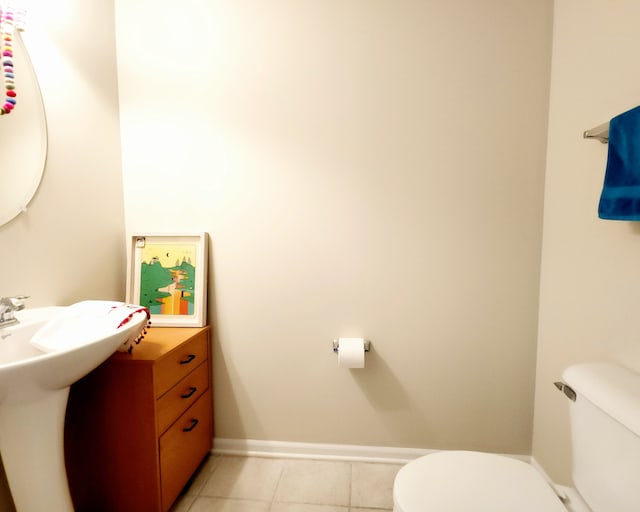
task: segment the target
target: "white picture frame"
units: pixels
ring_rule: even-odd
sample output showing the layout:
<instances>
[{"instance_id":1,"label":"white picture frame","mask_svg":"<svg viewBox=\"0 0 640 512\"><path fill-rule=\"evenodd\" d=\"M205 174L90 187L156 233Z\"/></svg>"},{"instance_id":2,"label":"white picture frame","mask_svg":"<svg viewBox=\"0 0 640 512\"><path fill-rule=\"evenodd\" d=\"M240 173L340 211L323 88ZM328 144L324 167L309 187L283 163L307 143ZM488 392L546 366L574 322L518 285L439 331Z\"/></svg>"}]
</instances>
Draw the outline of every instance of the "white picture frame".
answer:
<instances>
[{"instance_id":1,"label":"white picture frame","mask_svg":"<svg viewBox=\"0 0 640 512\"><path fill-rule=\"evenodd\" d=\"M206 325L207 295L208 238L206 232L161 234L132 233L128 237L128 245L126 295L126 302L149 308L152 326L177 327L202 327Z\"/></svg>"}]
</instances>

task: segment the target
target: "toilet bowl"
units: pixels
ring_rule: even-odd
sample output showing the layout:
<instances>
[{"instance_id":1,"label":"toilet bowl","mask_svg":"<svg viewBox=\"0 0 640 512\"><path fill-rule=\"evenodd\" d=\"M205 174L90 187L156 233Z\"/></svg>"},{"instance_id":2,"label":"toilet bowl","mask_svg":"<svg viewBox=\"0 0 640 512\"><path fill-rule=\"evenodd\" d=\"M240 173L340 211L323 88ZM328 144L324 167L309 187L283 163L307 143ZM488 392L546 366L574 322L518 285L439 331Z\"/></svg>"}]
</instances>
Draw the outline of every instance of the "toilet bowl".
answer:
<instances>
[{"instance_id":1,"label":"toilet bowl","mask_svg":"<svg viewBox=\"0 0 640 512\"><path fill-rule=\"evenodd\" d=\"M443 451L420 457L401 468L396 477L394 487L394 512L514 512L568 512L560 499L552 488L535 468L525 462L509 457L487 453L463 451Z\"/></svg>"}]
</instances>

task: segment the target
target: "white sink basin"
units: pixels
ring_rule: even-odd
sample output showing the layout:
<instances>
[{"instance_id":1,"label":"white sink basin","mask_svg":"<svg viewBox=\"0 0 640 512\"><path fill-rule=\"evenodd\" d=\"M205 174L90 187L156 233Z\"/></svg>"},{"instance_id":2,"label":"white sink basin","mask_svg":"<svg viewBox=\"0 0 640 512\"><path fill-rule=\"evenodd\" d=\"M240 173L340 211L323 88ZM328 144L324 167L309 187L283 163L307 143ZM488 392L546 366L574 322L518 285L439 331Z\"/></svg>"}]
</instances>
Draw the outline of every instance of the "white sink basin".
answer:
<instances>
[{"instance_id":1,"label":"white sink basin","mask_svg":"<svg viewBox=\"0 0 640 512\"><path fill-rule=\"evenodd\" d=\"M86 301L66 307L51 307L28 309L15 313L20 323L0 329L0 451L16 508L21 512L73 512L65 472L63 442L65 412L70 385L94 369L120 348L126 347L142 332L148 321L146 310L140 307L105 301Z\"/></svg>"},{"instance_id":2,"label":"white sink basin","mask_svg":"<svg viewBox=\"0 0 640 512\"><path fill-rule=\"evenodd\" d=\"M144 314L134 315L131 321L119 328L120 318L129 314L128 309L119 315L111 316L111 308L123 304L106 301L87 301L67 307L48 307L22 310L15 314L20 323L0 330L0 402L7 400L13 401L32 398L42 391L62 389L69 386L98 366L112 354L126 341L141 331L147 320Z\"/></svg>"},{"instance_id":3,"label":"white sink basin","mask_svg":"<svg viewBox=\"0 0 640 512\"><path fill-rule=\"evenodd\" d=\"M33 357L38 357L44 353L40 350L35 348L29 342L30 338L48 321L65 309L64 307L44 307L16 312L15 316L19 319L20 323L0 329L0 368L17 363L24 362Z\"/></svg>"}]
</instances>

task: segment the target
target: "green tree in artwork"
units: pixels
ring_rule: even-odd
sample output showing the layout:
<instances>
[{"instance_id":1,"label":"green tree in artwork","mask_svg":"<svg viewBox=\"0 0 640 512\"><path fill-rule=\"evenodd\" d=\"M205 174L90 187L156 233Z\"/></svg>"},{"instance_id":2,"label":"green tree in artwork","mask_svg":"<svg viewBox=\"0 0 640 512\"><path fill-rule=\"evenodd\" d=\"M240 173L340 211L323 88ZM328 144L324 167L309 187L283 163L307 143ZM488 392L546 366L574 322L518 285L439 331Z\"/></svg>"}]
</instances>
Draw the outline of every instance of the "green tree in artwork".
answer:
<instances>
[{"instance_id":1,"label":"green tree in artwork","mask_svg":"<svg viewBox=\"0 0 640 512\"><path fill-rule=\"evenodd\" d=\"M172 283L172 276L170 270L163 268L159 262L152 262L151 264L144 262L141 265L141 277L140 300L140 305L148 308L157 307L159 303L158 299L164 298L171 294L158 291L159 289L167 286Z\"/></svg>"},{"instance_id":2,"label":"green tree in artwork","mask_svg":"<svg viewBox=\"0 0 640 512\"><path fill-rule=\"evenodd\" d=\"M185 276L180 282L180 288L184 290L188 290L190 292L187 296L183 296L183 300L185 300L193 304L194 300L195 280L195 267L189 263L185 260L178 266L174 268L181 270Z\"/></svg>"}]
</instances>

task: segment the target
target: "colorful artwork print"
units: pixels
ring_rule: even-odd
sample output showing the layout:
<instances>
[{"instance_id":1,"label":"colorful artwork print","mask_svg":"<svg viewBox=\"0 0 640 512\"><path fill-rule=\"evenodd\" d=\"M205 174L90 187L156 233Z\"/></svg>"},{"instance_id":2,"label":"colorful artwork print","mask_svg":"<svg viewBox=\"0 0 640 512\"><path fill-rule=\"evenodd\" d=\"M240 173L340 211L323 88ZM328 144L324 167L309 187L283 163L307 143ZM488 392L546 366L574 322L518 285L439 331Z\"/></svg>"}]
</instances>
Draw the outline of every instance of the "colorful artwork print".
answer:
<instances>
[{"instance_id":1,"label":"colorful artwork print","mask_svg":"<svg viewBox=\"0 0 640 512\"><path fill-rule=\"evenodd\" d=\"M148 243L141 249L140 288L140 305L148 308L152 315L190 315L194 314L196 262L197 246L193 244L167 243Z\"/></svg>"}]
</instances>

